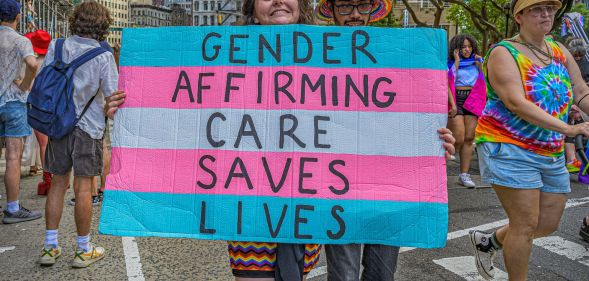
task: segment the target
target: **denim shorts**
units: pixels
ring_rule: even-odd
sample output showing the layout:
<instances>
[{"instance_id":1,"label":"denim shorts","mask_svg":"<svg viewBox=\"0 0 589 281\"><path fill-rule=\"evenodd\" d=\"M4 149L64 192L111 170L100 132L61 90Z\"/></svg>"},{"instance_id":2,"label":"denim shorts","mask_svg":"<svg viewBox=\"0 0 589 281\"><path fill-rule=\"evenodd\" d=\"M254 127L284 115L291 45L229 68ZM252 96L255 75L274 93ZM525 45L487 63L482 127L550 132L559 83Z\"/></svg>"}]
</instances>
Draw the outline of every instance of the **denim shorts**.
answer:
<instances>
[{"instance_id":1,"label":"denim shorts","mask_svg":"<svg viewBox=\"0 0 589 281\"><path fill-rule=\"evenodd\" d=\"M479 164L481 173L482 181L489 184L502 186L517 189L540 189L541 192L552 193L568 193L571 191L570 186L570 176L565 167L565 160L564 156L556 157L543 156L526 150L514 145L506 143L495 143L487 142L478 145Z\"/></svg>"},{"instance_id":2,"label":"denim shorts","mask_svg":"<svg viewBox=\"0 0 589 281\"><path fill-rule=\"evenodd\" d=\"M17 101L12 101L7 103L0 107L0 137L24 137L28 136L32 134L32 130L28 123L27 118L27 111L26 106L24 103Z\"/></svg>"}]
</instances>

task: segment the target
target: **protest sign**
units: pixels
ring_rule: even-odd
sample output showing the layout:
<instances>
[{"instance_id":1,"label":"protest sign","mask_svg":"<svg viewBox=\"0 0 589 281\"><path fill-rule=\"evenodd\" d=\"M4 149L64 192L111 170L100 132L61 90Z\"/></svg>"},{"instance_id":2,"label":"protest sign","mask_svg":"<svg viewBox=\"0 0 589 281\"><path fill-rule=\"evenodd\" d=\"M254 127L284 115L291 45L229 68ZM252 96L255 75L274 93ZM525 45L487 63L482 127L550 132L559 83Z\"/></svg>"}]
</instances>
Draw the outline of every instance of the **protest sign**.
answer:
<instances>
[{"instance_id":1,"label":"protest sign","mask_svg":"<svg viewBox=\"0 0 589 281\"><path fill-rule=\"evenodd\" d=\"M247 241L332 244L365 243L421 247L440 247L445 244L448 218L444 150L436 130L445 126L447 115L446 33L442 30L332 27L286 25L282 26L188 27L145 29L124 29L121 59L120 88L127 93L127 99L115 116L111 169L107 181L100 223L100 233L127 236L154 236Z\"/></svg>"}]
</instances>

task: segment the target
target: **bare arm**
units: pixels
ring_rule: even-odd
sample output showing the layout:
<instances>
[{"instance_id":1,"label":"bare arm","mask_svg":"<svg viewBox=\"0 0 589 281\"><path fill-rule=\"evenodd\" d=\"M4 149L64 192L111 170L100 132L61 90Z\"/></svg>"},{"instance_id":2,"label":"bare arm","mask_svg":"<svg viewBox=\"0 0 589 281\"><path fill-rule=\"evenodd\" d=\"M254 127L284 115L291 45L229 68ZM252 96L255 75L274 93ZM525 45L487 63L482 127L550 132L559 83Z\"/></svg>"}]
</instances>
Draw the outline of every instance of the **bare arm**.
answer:
<instances>
[{"instance_id":1,"label":"bare arm","mask_svg":"<svg viewBox=\"0 0 589 281\"><path fill-rule=\"evenodd\" d=\"M19 88L21 91L26 92L30 90L36 74L37 68L38 67L36 58L33 56L28 56L24 59L26 67L24 78L20 81Z\"/></svg>"},{"instance_id":2,"label":"bare arm","mask_svg":"<svg viewBox=\"0 0 589 281\"><path fill-rule=\"evenodd\" d=\"M589 125L585 126L571 126L560 120L553 117L526 99L517 64L509 53L507 49L503 48L495 48L491 53L487 63L489 79L491 85L501 100L509 110L521 118L530 123L548 130L559 132L568 136L575 136L578 134L584 134L589 136Z\"/></svg>"}]
</instances>

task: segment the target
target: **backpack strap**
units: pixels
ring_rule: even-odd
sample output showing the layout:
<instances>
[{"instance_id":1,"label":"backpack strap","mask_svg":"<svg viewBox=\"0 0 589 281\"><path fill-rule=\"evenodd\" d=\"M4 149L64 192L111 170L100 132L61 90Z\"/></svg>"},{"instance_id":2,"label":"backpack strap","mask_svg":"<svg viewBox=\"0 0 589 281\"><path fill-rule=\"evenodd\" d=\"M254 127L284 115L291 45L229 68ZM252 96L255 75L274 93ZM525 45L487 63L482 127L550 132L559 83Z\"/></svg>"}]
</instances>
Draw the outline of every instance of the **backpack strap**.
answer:
<instances>
[{"instance_id":1,"label":"backpack strap","mask_svg":"<svg viewBox=\"0 0 589 281\"><path fill-rule=\"evenodd\" d=\"M102 47L97 47L85 53L71 62L69 64L69 69L73 70L74 71L80 66L92 59L103 53L108 52Z\"/></svg>"},{"instance_id":2,"label":"backpack strap","mask_svg":"<svg viewBox=\"0 0 589 281\"><path fill-rule=\"evenodd\" d=\"M95 98L100 90L98 90L94 96L89 100L81 113L79 117L79 119L81 119L89 108Z\"/></svg>"},{"instance_id":3,"label":"backpack strap","mask_svg":"<svg viewBox=\"0 0 589 281\"><path fill-rule=\"evenodd\" d=\"M65 40L66 39L61 38L56 40L54 60L59 61L57 62L62 63L63 61L63 47Z\"/></svg>"}]
</instances>

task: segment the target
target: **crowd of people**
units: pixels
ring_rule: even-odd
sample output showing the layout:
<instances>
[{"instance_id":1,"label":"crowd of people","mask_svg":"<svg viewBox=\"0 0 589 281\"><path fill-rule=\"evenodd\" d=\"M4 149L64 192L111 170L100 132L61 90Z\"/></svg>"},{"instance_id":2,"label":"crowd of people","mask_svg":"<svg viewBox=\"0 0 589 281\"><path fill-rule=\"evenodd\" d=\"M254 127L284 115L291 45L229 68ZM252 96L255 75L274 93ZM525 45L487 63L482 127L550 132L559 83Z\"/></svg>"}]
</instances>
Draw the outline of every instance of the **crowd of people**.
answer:
<instances>
[{"instance_id":1,"label":"crowd of people","mask_svg":"<svg viewBox=\"0 0 589 281\"><path fill-rule=\"evenodd\" d=\"M569 172L578 172L580 164L575 155L574 146L565 143L565 137L589 136L589 123L580 122L580 112L589 112L589 88L584 80L589 74L585 56L587 48L583 41L570 40L567 47L547 36L553 27L555 14L562 5L559 0L512 0L511 12L519 28L519 35L494 44L484 59L474 37L466 34L457 35L449 41L448 66L448 127L437 130L448 160L456 153L460 161L459 184L472 189L477 187L469 173L475 145L483 182L491 184L508 216L510 223L492 232L472 231L469 235L479 273L487 280L494 277L493 258L502 249L509 280L526 280L532 240L550 234L558 228L570 187ZM52 266L63 253L58 238L66 191L70 188L72 172L75 198L69 201L75 208L77 246L72 263L72 267L86 267L104 257L106 250L90 242L92 206L99 204L109 163L108 118L113 119L119 106L124 103L126 94L118 90L118 73L114 53L105 41L112 19L107 8L94 1L86 1L75 8L69 22L72 35L64 40L52 40L46 32L36 29L23 36L15 31L20 20L20 3L15 0L0 0L0 136L4 141L6 163L5 182L7 205L2 221L6 224L39 219L43 213L26 209L19 202L21 164L25 138L34 136L38 143L43 174L37 193L47 196L45 208L45 239L39 257L40 265ZM338 26L367 26L387 16L392 6L391 0L320 0L314 12L308 0L245 0L242 9L244 25L314 24L314 17ZM33 129L28 125L26 102L37 75L46 67L56 67L55 62L72 63L95 49L105 49L81 65L73 75L74 104L79 120L75 128L63 138L51 138ZM303 280L318 262L322 245L228 241L229 264L236 280ZM329 280L383 280L394 280L399 247L369 244L325 245ZM581 235L589 241L588 217L583 219ZM240 257L255 255L257 263L244 262Z\"/></svg>"}]
</instances>

